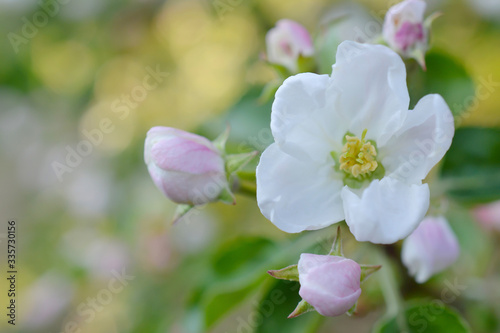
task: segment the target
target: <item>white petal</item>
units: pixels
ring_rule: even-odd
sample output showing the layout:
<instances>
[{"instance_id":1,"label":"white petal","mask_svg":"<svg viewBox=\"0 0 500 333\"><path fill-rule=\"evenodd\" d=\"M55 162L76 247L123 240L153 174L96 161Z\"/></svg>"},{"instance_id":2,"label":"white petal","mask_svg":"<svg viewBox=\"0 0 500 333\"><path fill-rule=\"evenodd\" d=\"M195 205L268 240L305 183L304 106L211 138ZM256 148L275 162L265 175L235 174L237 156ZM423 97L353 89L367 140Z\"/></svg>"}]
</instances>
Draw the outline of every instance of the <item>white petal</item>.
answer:
<instances>
[{"instance_id":1,"label":"white petal","mask_svg":"<svg viewBox=\"0 0 500 333\"><path fill-rule=\"evenodd\" d=\"M410 21L408 22L423 22L424 15L426 8L426 2L422 0L406 0L394 6L389 9L388 14L393 17L397 15L400 22Z\"/></svg>"},{"instance_id":2,"label":"white petal","mask_svg":"<svg viewBox=\"0 0 500 333\"><path fill-rule=\"evenodd\" d=\"M262 155L257 170L257 201L263 215L276 225L281 230L292 233L323 228L344 219L340 193L342 186L342 181L334 178L335 172L332 166L328 165L321 166L310 162L303 162L281 151L277 144L271 144Z\"/></svg>"},{"instance_id":3,"label":"white petal","mask_svg":"<svg viewBox=\"0 0 500 333\"><path fill-rule=\"evenodd\" d=\"M415 279L418 283L422 283L428 280L432 275L431 269L430 265L426 265L433 259L430 257L428 257L428 253L424 251L419 243L411 240L410 236L404 240L402 247L401 255L401 259L405 266L407 267L409 275L415 277Z\"/></svg>"},{"instance_id":4,"label":"white petal","mask_svg":"<svg viewBox=\"0 0 500 333\"><path fill-rule=\"evenodd\" d=\"M346 129L338 130L335 126L342 125L341 121L334 121L335 114L327 102L326 90L329 80L328 75L319 75L311 73L303 73L288 78L278 90L272 107L271 122L271 129L276 142L284 152L304 160L313 160L324 162L330 157L331 150L341 150L340 140L334 140L332 136L336 134L340 137L345 133Z\"/></svg>"},{"instance_id":5,"label":"white petal","mask_svg":"<svg viewBox=\"0 0 500 333\"><path fill-rule=\"evenodd\" d=\"M406 237L419 225L428 209L429 203L429 189L427 184L421 185L409 185L392 178L386 177L381 180L375 180L359 195L355 193L347 186L342 189L342 197L346 221L352 233L358 241L369 241L373 243L390 244Z\"/></svg>"},{"instance_id":6,"label":"white petal","mask_svg":"<svg viewBox=\"0 0 500 333\"><path fill-rule=\"evenodd\" d=\"M425 178L431 169L439 162L450 147L454 133L454 121L452 113L446 103L440 95L434 94L425 96L419 101L414 110L408 112L408 116L402 127L386 145L385 147L380 147L380 153L379 155L386 170L386 175L406 181L408 183L418 183Z\"/></svg>"},{"instance_id":7,"label":"white petal","mask_svg":"<svg viewBox=\"0 0 500 333\"><path fill-rule=\"evenodd\" d=\"M338 46L336 63L333 67L332 78L328 93L332 96L336 96L335 112L340 113L343 119L349 122L349 129L355 135L360 136L364 129L368 129L366 138L375 140L379 145L384 144L401 125L405 119L409 105L409 97L406 82L406 71L405 66L399 55L390 49L381 45L361 44L350 41L345 41Z\"/></svg>"},{"instance_id":8,"label":"white petal","mask_svg":"<svg viewBox=\"0 0 500 333\"><path fill-rule=\"evenodd\" d=\"M423 220L418 227L403 243L401 255L402 261L409 271L410 275L415 276L415 280L419 283L427 281L431 276L444 270L454 263L458 258L460 251L458 240L444 217L441 216L437 217L428 217Z\"/></svg>"}]
</instances>

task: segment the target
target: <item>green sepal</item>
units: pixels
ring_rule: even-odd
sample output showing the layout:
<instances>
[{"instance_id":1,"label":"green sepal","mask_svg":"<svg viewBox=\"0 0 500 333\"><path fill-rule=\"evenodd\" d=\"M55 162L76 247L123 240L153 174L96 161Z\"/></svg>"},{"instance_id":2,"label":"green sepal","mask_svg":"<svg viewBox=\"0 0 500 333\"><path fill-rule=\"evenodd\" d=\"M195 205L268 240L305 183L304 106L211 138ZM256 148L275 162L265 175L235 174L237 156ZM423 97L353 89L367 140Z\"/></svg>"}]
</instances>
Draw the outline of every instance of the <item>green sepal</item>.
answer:
<instances>
[{"instance_id":1,"label":"green sepal","mask_svg":"<svg viewBox=\"0 0 500 333\"><path fill-rule=\"evenodd\" d=\"M330 253L329 251L329 255L343 257L342 241L341 232L341 228L339 225L337 228L337 232L336 237L334 241Z\"/></svg>"},{"instance_id":2,"label":"green sepal","mask_svg":"<svg viewBox=\"0 0 500 333\"><path fill-rule=\"evenodd\" d=\"M373 44L376 44L387 45L387 44L382 34L380 34L376 36L372 39L371 43Z\"/></svg>"},{"instance_id":3,"label":"green sepal","mask_svg":"<svg viewBox=\"0 0 500 333\"><path fill-rule=\"evenodd\" d=\"M426 52L424 50L420 49L417 48L410 53L410 57L416 60L418 64L422 67L423 71L425 71L427 70L425 62L425 54Z\"/></svg>"},{"instance_id":4,"label":"green sepal","mask_svg":"<svg viewBox=\"0 0 500 333\"><path fill-rule=\"evenodd\" d=\"M314 307L305 301L303 300L301 300L298 304L294 311L287 317L290 318L294 318L308 312L315 311L316 311Z\"/></svg>"},{"instance_id":5,"label":"green sepal","mask_svg":"<svg viewBox=\"0 0 500 333\"><path fill-rule=\"evenodd\" d=\"M212 142L216 148L220 151L221 154L225 154L226 147L226 143L229 137L230 131L230 129L229 124L224 131Z\"/></svg>"},{"instance_id":6,"label":"green sepal","mask_svg":"<svg viewBox=\"0 0 500 333\"><path fill-rule=\"evenodd\" d=\"M432 24L434 21L436 19L442 16L444 14L441 12L435 12L425 19L424 24L423 24L426 29L430 29Z\"/></svg>"},{"instance_id":7,"label":"green sepal","mask_svg":"<svg viewBox=\"0 0 500 333\"><path fill-rule=\"evenodd\" d=\"M299 73L310 72L316 72L316 65L315 58L313 57L307 57L301 54L300 54L297 60L297 64Z\"/></svg>"},{"instance_id":8,"label":"green sepal","mask_svg":"<svg viewBox=\"0 0 500 333\"><path fill-rule=\"evenodd\" d=\"M268 64L277 72L277 73L279 77L283 80L287 78L292 75L291 71L289 69L282 65L271 63Z\"/></svg>"},{"instance_id":9,"label":"green sepal","mask_svg":"<svg viewBox=\"0 0 500 333\"><path fill-rule=\"evenodd\" d=\"M256 180L256 172L254 171L243 171L241 170L236 172L237 178L244 181L248 181L255 182Z\"/></svg>"},{"instance_id":10,"label":"green sepal","mask_svg":"<svg viewBox=\"0 0 500 333\"><path fill-rule=\"evenodd\" d=\"M234 195L228 188L224 188L219 195L218 200L226 204L231 205L235 205L236 203L236 201Z\"/></svg>"},{"instance_id":11,"label":"green sepal","mask_svg":"<svg viewBox=\"0 0 500 333\"><path fill-rule=\"evenodd\" d=\"M194 208L194 205L184 204L181 204L177 205L175 213L173 219L172 224L175 224L193 208Z\"/></svg>"},{"instance_id":12,"label":"green sepal","mask_svg":"<svg viewBox=\"0 0 500 333\"><path fill-rule=\"evenodd\" d=\"M360 282L362 283L372 274L379 270L382 266L380 265L360 265L361 269L361 273Z\"/></svg>"},{"instance_id":13,"label":"green sepal","mask_svg":"<svg viewBox=\"0 0 500 333\"><path fill-rule=\"evenodd\" d=\"M226 167L226 171L228 175L230 175L238 171L242 168L254 158L258 155L259 151L252 151L254 152L246 153L229 155L225 157Z\"/></svg>"},{"instance_id":14,"label":"green sepal","mask_svg":"<svg viewBox=\"0 0 500 333\"><path fill-rule=\"evenodd\" d=\"M298 266L296 263L295 265L291 265L282 269L278 270L269 270L267 273L271 275L273 277L277 279L287 280L294 281L299 281L299 277Z\"/></svg>"},{"instance_id":15,"label":"green sepal","mask_svg":"<svg viewBox=\"0 0 500 333\"><path fill-rule=\"evenodd\" d=\"M356 303L345 313L349 316L355 315L356 314L357 306L358 302L356 300Z\"/></svg>"}]
</instances>

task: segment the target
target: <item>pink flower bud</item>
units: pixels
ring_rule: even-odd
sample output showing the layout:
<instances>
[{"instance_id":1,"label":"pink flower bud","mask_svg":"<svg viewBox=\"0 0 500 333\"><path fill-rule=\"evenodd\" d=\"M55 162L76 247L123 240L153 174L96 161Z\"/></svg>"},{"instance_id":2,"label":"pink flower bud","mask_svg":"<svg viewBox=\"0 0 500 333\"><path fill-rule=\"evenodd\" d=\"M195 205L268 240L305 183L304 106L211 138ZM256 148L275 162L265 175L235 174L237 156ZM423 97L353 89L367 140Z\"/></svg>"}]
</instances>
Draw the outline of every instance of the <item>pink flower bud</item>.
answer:
<instances>
[{"instance_id":1,"label":"pink flower bud","mask_svg":"<svg viewBox=\"0 0 500 333\"><path fill-rule=\"evenodd\" d=\"M424 14L426 7L425 1L419 0L406 0L390 8L386 15L383 27L383 35L389 46L402 55L406 57L411 57L416 58L421 64L425 68L424 60L424 56L428 46L428 30L424 23Z\"/></svg>"},{"instance_id":2,"label":"pink flower bud","mask_svg":"<svg viewBox=\"0 0 500 333\"><path fill-rule=\"evenodd\" d=\"M490 230L495 230L500 231L500 200L492 203L484 205L480 205L473 210L473 213L475 217L481 224L485 229Z\"/></svg>"},{"instance_id":3,"label":"pink flower bud","mask_svg":"<svg viewBox=\"0 0 500 333\"><path fill-rule=\"evenodd\" d=\"M150 174L156 186L171 200L177 203L198 205L217 200L222 190L228 187L225 171L224 161L218 149L206 138L177 129L165 127L154 127L147 133L144 156Z\"/></svg>"},{"instance_id":4,"label":"pink flower bud","mask_svg":"<svg viewBox=\"0 0 500 333\"><path fill-rule=\"evenodd\" d=\"M298 62L299 55L310 57L314 54L314 49L311 37L306 29L301 25L293 20L283 19L276 23L276 27L269 30L266 36L267 54L269 62L285 66L286 68L295 73L298 71Z\"/></svg>"},{"instance_id":5,"label":"pink flower bud","mask_svg":"<svg viewBox=\"0 0 500 333\"><path fill-rule=\"evenodd\" d=\"M318 255L305 253L301 255L298 266L300 286L299 295L307 302L315 308L317 312L324 316L335 316L342 315L355 305L361 293L360 285L361 271L359 264L349 259L337 256L325 255Z\"/></svg>"},{"instance_id":6,"label":"pink flower bud","mask_svg":"<svg viewBox=\"0 0 500 333\"><path fill-rule=\"evenodd\" d=\"M416 282L423 283L428 280L431 276L442 271L450 266L457 260L460 251L457 239L444 217L428 217L423 220L415 231L410 236L405 239L402 249L402 261L409 271L410 275L415 277Z\"/></svg>"}]
</instances>

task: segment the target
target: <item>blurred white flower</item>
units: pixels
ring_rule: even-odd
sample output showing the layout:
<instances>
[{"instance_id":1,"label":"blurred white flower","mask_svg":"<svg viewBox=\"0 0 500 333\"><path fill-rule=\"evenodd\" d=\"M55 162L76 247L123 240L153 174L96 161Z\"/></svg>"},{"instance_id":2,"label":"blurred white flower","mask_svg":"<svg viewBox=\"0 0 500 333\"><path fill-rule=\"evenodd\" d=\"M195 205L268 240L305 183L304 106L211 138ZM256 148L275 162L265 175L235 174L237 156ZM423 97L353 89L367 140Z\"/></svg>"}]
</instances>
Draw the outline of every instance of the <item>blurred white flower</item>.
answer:
<instances>
[{"instance_id":1,"label":"blurred white flower","mask_svg":"<svg viewBox=\"0 0 500 333\"><path fill-rule=\"evenodd\" d=\"M109 238L100 238L90 243L84 253L83 262L86 268L97 277L105 277L112 276L112 272L120 272L130 264L130 256L128 248L126 244L120 240Z\"/></svg>"},{"instance_id":2,"label":"blurred white flower","mask_svg":"<svg viewBox=\"0 0 500 333\"><path fill-rule=\"evenodd\" d=\"M468 1L471 6L477 13L486 18L498 20L500 20L500 1L496 0L470 0Z\"/></svg>"},{"instance_id":3,"label":"blurred white flower","mask_svg":"<svg viewBox=\"0 0 500 333\"><path fill-rule=\"evenodd\" d=\"M112 186L111 175L95 166L91 167L81 166L77 173L68 177L66 183L67 187L65 191L65 197L68 202L68 206L75 215L86 217L94 217L104 215L108 207L111 196Z\"/></svg>"},{"instance_id":4,"label":"blurred white flower","mask_svg":"<svg viewBox=\"0 0 500 333\"><path fill-rule=\"evenodd\" d=\"M271 127L275 142L264 151L257 169L257 200L262 213L278 227L287 232L298 232L323 228L345 219L351 231L358 241L370 241L374 243L392 243L409 235L424 217L429 205L429 187L421 182L434 165L439 162L449 148L454 134L453 115L440 95L427 95L420 100L414 110L408 110L409 102L404 63L394 51L384 46L345 41L339 46L332 76L304 73L288 78L278 90L272 108Z\"/></svg>"},{"instance_id":5,"label":"blurred white flower","mask_svg":"<svg viewBox=\"0 0 500 333\"><path fill-rule=\"evenodd\" d=\"M217 225L211 215L206 211L193 210L183 217L182 223L176 224L175 228L171 228L171 239L176 249L181 252L189 254L198 252L206 247L215 237L217 230Z\"/></svg>"},{"instance_id":6,"label":"blurred white flower","mask_svg":"<svg viewBox=\"0 0 500 333\"><path fill-rule=\"evenodd\" d=\"M141 241L140 257L147 268L149 268L155 271L165 271L169 266L172 257L171 242L168 233L162 230L158 231L159 232L150 231L143 235Z\"/></svg>"},{"instance_id":7,"label":"blurred white flower","mask_svg":"<svg viewBox=\"0 0 500 333\"><path fill-rule=\"evenodd\" d=\"M88 228L76 228L67 233L63 238L60 249L64 256L74 264L84 269L94 278L108 278L113 276L113 272L120 272L130 265L130 251L127 244L118 239L102 236L95 232L95 230Z\"/></svg>"},{"instance_id":8,"label":"blurred white flower","mask_svg":"<svg viewBox=\"0 0 500 333\"><path fill-rule=\"evenodd\" d=\"M487 229L492 230L500 231L500 200L492 203L475 207L473 211L474 216L481 224L481 225Z\"/></svg>"},{"instance_id":9,"label":"blurred white flower","mask_svg":"<svg viewBox=\"0 0 500 333\"><path fill-rule=\"evenodd\" d=\"M418 283L423 283L428 280L431 276L444 270L454 263L458 258L460 250L458 242L455 235L449 226L445 218L441 217L427 217L409 237L404 240L401 255L402 261L409 271L409 274L413 276Z\"/></svg>"},{"instance_id":10,"label":"blurred white flower","mask_svg":"<svg viewBox=\"0 0 500 333\"><path fill-rule=\"evenodd\" d=\"M20 306L21 316L21 325L31 329L40 329L52 323L64 314L69 306L74 295L74 287L69 279L64 276L54 272L50 272L44 274L39 278L22 293L21 308Z\"/></svg>"}]
</instances>

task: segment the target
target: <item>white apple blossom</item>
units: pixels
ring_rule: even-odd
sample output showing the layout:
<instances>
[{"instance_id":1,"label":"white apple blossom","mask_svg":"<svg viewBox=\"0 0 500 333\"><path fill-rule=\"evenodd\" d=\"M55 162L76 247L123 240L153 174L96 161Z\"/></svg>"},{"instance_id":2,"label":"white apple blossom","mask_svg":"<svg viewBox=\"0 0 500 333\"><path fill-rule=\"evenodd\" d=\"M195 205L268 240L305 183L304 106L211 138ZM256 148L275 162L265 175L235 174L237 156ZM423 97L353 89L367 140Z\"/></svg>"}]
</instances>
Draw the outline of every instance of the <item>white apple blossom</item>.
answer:
<instances>
[{"instance_id":1,"label":"white apple blossom","mask_svg":"<svg viewBox=\"0 0 500 333\"><path fill-rule=\"evenodd\" d=\"M370 241L374 243L393 243L408 236L422 220L429 206L429 187L421 182L434 165L439 162L449 148L454 134L453 115L440 95L427 95L420 100L413 110L409 110L409 100L404 63L395 52L384 46L346 41L340 44L331 76L304 73L288 78L278 90L272 107L271 128L275 141L264 151L257 169L257 200L262 213L280 229L292 233L323 228L345 219L357 241Z\"/></svg>"}]
</instances>

